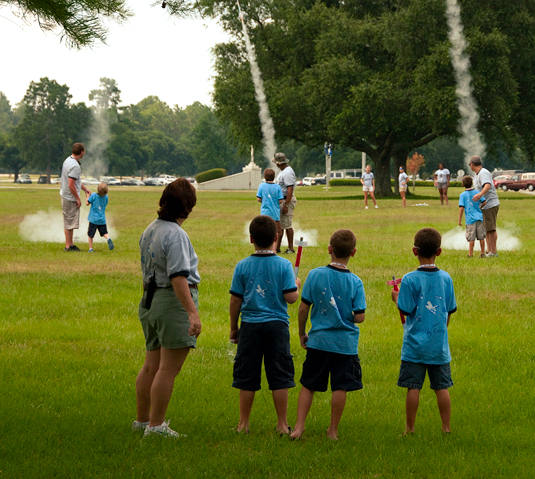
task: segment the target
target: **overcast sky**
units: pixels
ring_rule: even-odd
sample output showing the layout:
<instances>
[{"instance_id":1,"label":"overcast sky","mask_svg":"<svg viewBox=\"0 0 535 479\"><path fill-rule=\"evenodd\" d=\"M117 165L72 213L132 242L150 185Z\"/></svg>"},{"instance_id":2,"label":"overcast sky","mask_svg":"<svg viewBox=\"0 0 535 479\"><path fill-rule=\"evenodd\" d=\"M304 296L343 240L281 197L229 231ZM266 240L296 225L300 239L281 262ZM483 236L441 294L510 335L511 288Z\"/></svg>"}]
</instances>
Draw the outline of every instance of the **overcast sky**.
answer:
<instances>
[{"instance_id":1,"label":"overcast sky","mask_svg":"<svg viewBox=\"0 0 535 479\"><path fill-rule=\"evenodd\" d=\"M89 103L88 95L91 90L99 87L101 77L114 78L118 84L123 105L135 103L150 95L155 95L171 106L177 105L183 108L197 101L210 105L214 71L210 51L213 46L227 40L227 36L215 22L200 20L172 20L163 8L150 6L151 0L129 0L128 5L136 15L123 25L111 24L107 44L79 51L68 49L54 33L45 33L36 25L26 25L5 7L0 9L0 89L7 97L12 107L22 99L31 81L46 77L68 86L75 102Z\"/></svg>"}]
</instances>

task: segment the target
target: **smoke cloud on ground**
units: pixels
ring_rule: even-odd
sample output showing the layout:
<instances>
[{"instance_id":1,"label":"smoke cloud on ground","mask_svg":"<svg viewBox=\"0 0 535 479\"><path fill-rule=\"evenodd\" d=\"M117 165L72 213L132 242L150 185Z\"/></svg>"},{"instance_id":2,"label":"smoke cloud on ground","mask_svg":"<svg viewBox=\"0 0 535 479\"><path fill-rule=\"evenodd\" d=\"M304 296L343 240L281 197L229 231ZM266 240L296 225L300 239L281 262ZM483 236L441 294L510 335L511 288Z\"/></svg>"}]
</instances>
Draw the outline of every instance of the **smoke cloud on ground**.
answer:
<instances>
[{"instance_id":1,"label":"smoke cloud on ground","mask_svg":"<svg viewBox=\"0 0 535 479\"><path fill-rule=\"evenodd\" d=\"M304 230L300 228L297 222L293 222L294 236L294 242L299 240L303 236L303 241L307 241L307 246L317 246L318 233L317 230ZM250 221L245 224L244 229L244 242L249 244L250 242L249 227L251 222ZM283 241L283 245L281 249L284 250L287 248L287 243L286 236L284 236ZM296 247L293 248L296 250Z\"/></svg>"},{"instance_id":2,"label":"smoke cloud on ground","mask_svg":"<svg viewBox=\"0 0 535 479\"><path fill-rule=\"evenodd\" d=\"M269 167L272 167L272 162L277 148L275 140L275 130L273 122L269 112L269 109L265 92L261 73L256 58L254 47L251 43L246 26L244 21L242 21L243 31L252 76L255 90L255 96L260 108L259 114L264 146L264 155L268 161Z\"/></svg>"},{"instance_id":3,"label":"smoke cloud on ground","mask_svg":"<svg viewBox=\"0 0 535 479\"><path fill-rule=\"evenodd\" d=\"M454 70L457 84L456 92L458 100L458 106L461 117L460 123L458 128L461 135L459 144L465 151L465 159L466 171L470 171L468 164L469 158L473 155L477 155L482 158L485 156L486 146L478 130L479 116L476 101L473 94L472 78L470 72L470 60L467 54L465 53L467 42L463 32L460 7L456 0L447 0L446 16L448 27L448 35L451 45L449 52Z\"/></svg>"},{"instance_id":4,"label":"smoke cloud on ground","mask_svg":"<svg viewBox=\"0 0 535 479\"><path fill-rule=\"evenodd\" d=\"M50 208L48 212L44 211L39 211L35 214L27 215L23 220L19 226L19 233L24 240L34 242L64 243L65 239L63 223L63 215L61 211ZM80 229L74 231L74 243L87 243L88 216L90 207L82 206L80 213ZM112 227L113 219L106 215L108 233L114 241L118 236L118 232ZM94 239L94 243L104 243L107 241L97 232Z\"/></svg>"},{"instance_id":5,"label":"smoke cloud on ground","mask_svg":"<svg viewBox=\"0 0 535 479\"><path fill-rule=\"evenodd\" d=\"M468 243L465 237L465 229L459 226L443 234L442 239L442 248L452 250L464 250L468 251ZM498 239L497 242L497 247L498 251L514 251L520 249L521 245L520 239L516 237L510 232L515 230L511 225L508 230L497 228ZM476 240L475 249L474 247L475 253L479 253L479 241Z\"/></svg>"}]
</instances>

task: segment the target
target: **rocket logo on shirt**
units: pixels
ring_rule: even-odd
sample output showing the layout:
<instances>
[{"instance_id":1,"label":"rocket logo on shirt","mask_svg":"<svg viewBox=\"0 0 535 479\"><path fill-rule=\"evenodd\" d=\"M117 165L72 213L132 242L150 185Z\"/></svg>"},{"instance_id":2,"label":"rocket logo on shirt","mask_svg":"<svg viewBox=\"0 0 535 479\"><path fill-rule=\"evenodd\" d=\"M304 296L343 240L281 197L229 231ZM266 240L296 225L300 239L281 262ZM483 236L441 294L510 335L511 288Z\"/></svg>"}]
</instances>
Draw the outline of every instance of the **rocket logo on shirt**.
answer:
<instances>
[{"instance_id":1,"label":"rocket logo on shirt","mask_svg":"<svg viewBox=\"0 0 535 479\"><path fill-rule=\"evenodd\" d=\"M436 310L438 306L439 305L433 306L432 303L429 301L428 300L425 306L427 310L428 309L432 314L436 314Z\"/></svg>"},{"instance_id":2,"label":"rocket logo on shirt","mask_svg":"<svg viewBox=\"0 0 535 479\"><path fill-rule=\"evenodd\" d=\"M265 298L265 293L266 289L262 289L260 285L257 285L257 287L255 291L263 298Z\"/></svg>"}]
</instances>

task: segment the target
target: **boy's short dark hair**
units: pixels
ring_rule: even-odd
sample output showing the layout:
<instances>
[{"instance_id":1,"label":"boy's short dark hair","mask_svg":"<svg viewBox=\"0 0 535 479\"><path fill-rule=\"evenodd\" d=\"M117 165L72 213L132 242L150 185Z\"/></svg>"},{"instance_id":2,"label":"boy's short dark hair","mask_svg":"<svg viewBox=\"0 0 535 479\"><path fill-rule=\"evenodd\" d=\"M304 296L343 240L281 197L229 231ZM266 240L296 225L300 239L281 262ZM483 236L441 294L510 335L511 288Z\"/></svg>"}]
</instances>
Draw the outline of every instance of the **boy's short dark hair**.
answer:
<instances>
[{"instance_id":1,"label":"boy's short dark hair","mask_svg":"<svg viewBox=\"0 0 535 479\"><path fill-rule=\"evenodd\" d=\"M266 215L257 215L252 221L249 227L250 234L255 244L262 248L268 248L272 246L276 238L277 230L277 226L274 220L270 217Z\"/></svg>"},{"instance_id":2,"label":"boy's short dark hair","mask_svg":"<svg viewBox=\"0 0 535 479\"><path fill-rule=\"evenodd\" d=\"M273 169L269 168L266 168L264 172L264 177L266 181L274 181L275 177L275 172Z\"/></svg>"},{"instance_id":3,"label":"boy's short dark hair","mask_svg":"<svg viewBox=\"0 0 535 479\"><path fill-rule=\"evenodd\" d=\"M108 192L108 186L106 183L102 182L98 185L97 190L97 194L102 197L106 195Z\"/></svg>"},{"instance_id":4,"label":"boy's short dark hair","mask_svg":"<svg viewBox=\"0 0 535 479\"><path fill-rule=\"evenodd\" d=\"M336 257L341 259L350 257L356 245L356 238L354 234L351 230L345 229L339 229L332 234L330 240L330 244L333 250L333 253Z\"/></svg>"},{"instance_id":5,"label":"boy's short dark hair","mask_svg":"<svg viewBox=\"0 0 535 479\"><path fill-rule=\"evenodd\" d=\"M81 143L75 143L72 148L72 154L76 155L80 155L85 149L84 145Z\"/></svg>"},{"instance_id":6,"label":"boy's short dark hair","mask_svg":"<svg viewBox=\"0 0 535 479\"><path fill-rule=\"evenodd\" d=\"M462 179L462 183L465 188L469 188L473 185L473 181L471 176L469 175L465 175Z\"/></svg>"},{"instance_id":7,"label":"boy's short dark hair","mask_svg":"<svg viewBox=\"0 0 535 479\"><path fill-rule=\"evenodd\" d=\"M160 208L157 213L160 219L168 221L175 221L181 218L186 219L196 204L196 191L193 185L186 178L179 178L166 186L159 201Z\"/></svg>"},{"instance_id":8,"label":"boy's short dark hair","mask_svg":"<svg viewBox=\"0 0 535 479\"><path fill-rule=\"evenodd\" d=\"M435 255L438 251L441 245L441 237L440 233L436 230L432 228L423 228L416 233L414 240L414 246L418 249L420 257L426 258L430 258Z\"/></svg>"}]
</instances>

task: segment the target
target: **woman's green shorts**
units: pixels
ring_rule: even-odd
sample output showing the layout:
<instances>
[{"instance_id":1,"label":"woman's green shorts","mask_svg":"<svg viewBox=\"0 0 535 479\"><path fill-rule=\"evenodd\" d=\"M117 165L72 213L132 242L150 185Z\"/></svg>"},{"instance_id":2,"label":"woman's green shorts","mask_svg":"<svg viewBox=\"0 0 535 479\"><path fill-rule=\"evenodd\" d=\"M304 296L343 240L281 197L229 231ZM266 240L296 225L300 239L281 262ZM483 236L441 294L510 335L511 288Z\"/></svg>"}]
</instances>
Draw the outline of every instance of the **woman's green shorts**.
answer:
<instances>
[{"instance_id":1,"label":"woman's green shorts","mask_svg":"<svg viewBox=\"0 0 535 479\"><path fill-rule=\"evenodd\" d=\"M190 336L188 331L190 326L187 313L175 294L173 288L168 288L156 289L150 309L142 308L140 302L139 309L139 317L144 333L146 345L146 350L155 350L161 347L167 349L171 349L189 347L196 348L196 337ZM198 289L190 289L191 296L198 310Z\"/></svg>"}]
</instances>

